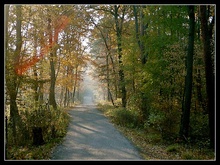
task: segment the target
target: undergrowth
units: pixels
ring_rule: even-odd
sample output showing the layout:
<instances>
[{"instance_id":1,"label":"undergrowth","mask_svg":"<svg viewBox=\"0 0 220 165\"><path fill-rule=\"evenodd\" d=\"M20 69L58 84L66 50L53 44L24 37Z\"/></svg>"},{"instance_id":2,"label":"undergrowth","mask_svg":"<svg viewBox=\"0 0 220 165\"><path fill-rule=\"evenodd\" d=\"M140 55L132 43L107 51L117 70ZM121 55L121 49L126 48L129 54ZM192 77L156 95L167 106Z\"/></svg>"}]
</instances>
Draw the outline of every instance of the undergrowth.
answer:
<instances>
[{"instance_id":1,"label":"undergrowth","mask_svg":"<svg viewBox=\"0 0 220 165\"><path fill-rule=\"evenodd\" d=\"M5 160L48 160L54 147L61 142L63 138L66 134L68 124L70 120L70 116L68 115L67 110L58 108L57 110L53 110L52 107L46 109L41 107L41 109L30 111L25 111L19 114L23 120L25 127L22 128L26 130L24 134L21 129L17 129L17 134L16 143L12 140L14 139L10 122L8 122L7 134L8 137L7 142L7 146L5 146ZM33 128L42 128L42 133L43 143L38 145L33 145ZM25 134L25 139L24 137Z\"/></svg>"},{"instance_id":2,"label":"undergrowth","mask_svg":"<svg viewBox=\"0 0 220 165\"><path fill-rule=\"evenodd\" d=\"M99 104L98 109L103 112L104 115L109 118L114 125L129 139L139 148L141 156L146 160L215 160L215 153L207 147L202 147L194 144L186 143L181 143L175 140L168 140L163 138L160 131L154 131L156 130L149 127L145 127L143 123L138 122L140 116L136 112L119 107L116 108L110 105L106 104Z\"/></svg>"}]
</instances>

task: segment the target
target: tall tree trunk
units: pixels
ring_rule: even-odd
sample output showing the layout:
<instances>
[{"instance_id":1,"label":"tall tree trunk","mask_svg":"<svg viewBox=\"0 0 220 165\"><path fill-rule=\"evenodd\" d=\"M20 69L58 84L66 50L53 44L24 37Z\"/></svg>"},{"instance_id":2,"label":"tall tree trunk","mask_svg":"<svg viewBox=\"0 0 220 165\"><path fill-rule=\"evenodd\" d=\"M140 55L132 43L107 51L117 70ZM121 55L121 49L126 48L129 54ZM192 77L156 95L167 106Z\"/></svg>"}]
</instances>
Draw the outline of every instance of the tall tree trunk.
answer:
<instances>
[{"instance_id":1,"label":"tall tree trunk","mask_svg":"<svg viewBox=\"0 0 220 165\"><path fill-rule=\"evenodd\" d=\"M140 7L140 21L138 21L137 10L137 6L134 5L133 7L133 11L135 19L135 29L136 39L140 50L140 54L141 64L144 66L146 64L147 60L147 55L146 48L143 42L143 38L146 34L147 24L145 24L143 20L144 20L143 7ZM140 107L142 114L143 117L146 118L148 114L147 107L147 100L146 93L142 91L141 92L141 107ZM147 82L143 81L141 85L142 86ZM140 22L140 26L139 24L138 22Z\"/></svg>"},{"instance_id":2,"label":"tall tree trunk","mask_svg":"<svg viewBox=\"0 0 220 165\"><path fill-rule=\"evenodd\" d=\"M67 90L67 107L69 107L70 97L70 92L71 91Z\"/></svg>"},{"instance_id":3,"label":"tall tree trunk","mask_svg":"<svg viewBox=\"0 0 220 165\"><path fill-rule=\"evenodd\" d=\"M107 100L110 101L110 85L109 72L109 61L108 52L106 55L106 70L107 74L106 72L107 86L107 97L108 95Z\"/></svg>"},{"instance_id":4,"label":"tall tree trunk","mask_svg":"<svg viewBox=\"0 0 220 165\"><path fill-rule=\"evenodd\" d=\"M187 140L189 132L190 114L191 99L192 93L192 79L193 63L194 45L194 37L195 23L194 6L188 6L189 20L189 30L188 47L187 58L186 60L187 74L185 78L185 94L183 107L182 112L182 116L180 128L180 138L184 140Z\"/></svg>"},{"instance_id":5,"label":"tall tree trunk","mask_svg":"<svg viewBox=\"0 0 220 165\"><path fill-rule=\"evenodd\" d=\"M13 133L14 141L16 144L16 139L17 135L16 132L16 126L18 125L18 121L20 116L19 116L17 104L16 102L17 94L18 78L15 72L12 71L11 76L10 74L10 79L12 79L7 82L9 92L10 100L10 118L12 123L12 127ZM16 48L14 57L16 60L15 65L17 65L17 63L20 57L21 47L22 43L21 32L21 5L17 5L16 8L16 44Z\"/></svg>"},{"instance_id":6,"label":"tall tree trunk","mask_svg":"<svg viewBox=\"0 0 220 165\"><path fill-rule=\"evenodd\" d=\"M8 25L9 9L9 5L6 5L4 9L5 15L5 23L4 21L5 27L5 52L6 56L8 55L7 51L8 53ZM8 118L9 117L5 116L5 139L6 137L5 146L5 157L7 160L8 156ZM6 92L4 92L4 109L6 109L6 102L7 102L6 100L7 96Z\"/></svg>"},{"instance_id":7,"label":"tall tree trunk","mask_svg":"<svg viewBox=\"0 0 220 165\"><path fill-rule=\"evenodd\" d=\"M69 88L65 87L65 92L64 103L64 107L68 106L67 105L67 101L68 97L67 93L68 95L68 89Z\"/></svg>"},{"instance_id":8,"label":"tall tree trunk","mask_svg":"<svg viewBox=\"0 0 220 165\"><path fill-rule=\"evenodd\" d=\"M8 25L9 11L9 5L5 5L5 48L6 52L8 49Z\"/></svg>"},{"instance_id":9,"label":"tall tree trunk","mask_svg":"<svg viewBox=\"0 0 220 165\"><path fill-rule=\"evenodd\" d=\"M207 111L205 107L205 103L202 95L202 82L200 70L199 68L197 71L196 86L197 94L197 98L198 102L204 113L205 114L207 114Z\"/></svg>"},{"instance_id":10,"label":"tall tree trunk","mask_svg":"<svg viewBox=\"0 0 220 165\"><path fill-rule=\"evenodd\" d=\"M37 69L35 65L33 69L34 73L34 85L33 83L34 97L35 105L37 106L38 101L39 97L38 86L39 88L38 78L37 73Z\"/></svg>"},{"instance_id":11,"label":"tall tree trunk","mask_svg":"<svg viewBox=\"0 0 220 165\"><path fill-rule=\"evenodd\" d=\"M38 79L37 68L36 66L33 67L34 77L34 82L33 86L34 90L34 94L35 106L37 106L39 97L38 87L39 87ZM34 36L34 57L37 57L37 36ZM36 28L35 30L35 34L37 34Z\"/></svg>"},{"instance_id":12,"label":"tall tree trunk","mask_svg":"<svg viewBox=\"0 0 220 165\"><path fill-rule=\"evenodd\" d=\"M111 92L110 88L110 84L109 69L109 54L108 52L106 56L106 60L107 74L107 89L108 93L107 91L108 95L108 101L111 101L113 106L115 106L113 98Z\"/></svg>"},{"instance_id":13,"label":"tall tree trunk","mask_svg":"<svg viewBox=\"0 0 220 165\"><path fill-rule=\"evenodd\" d=\"M52 47L52 30L51 26L52 22L51 23L51 19L49 16L48 21L48 27L49 37L50 53L50 79L51 77L50 85L49 100L49 105L52 105L54 109L57 109L57 106L55 98L55 82L56 82L54 62L55 54L55 52Z\"/></svg>"},{"instance_id":14,"label":"tall tree trunk","mask_svg":"<svg viewBox=\"0 0 220 165\"><path fill-rule=\"evenodd\" d=\"M110 58L112 63L113 69L114 74L115 72L115 71L113 59L111 56L110 52L111 50L111 45L109 46L107 42L107 39L109 39L108 32L105 37L103 30L92 20L92 21L95 26L100 32L105 45L106 51L107 52L106 55L106 68L107 74L106 72L107 86L107 100L112 102L113 106L115 105L114 102L110 89L110 80L109 75L110 77L109 72L109 56ZM117 90L115 90L116 92L117 94Z\"/></svg>"},{"instance_id":15,"label":"tall tree trunk","mask_svg":"<svg viewBox=\"0 0 220 165\"><path fill-rule=\"evenodd\" d=\"M118 16L119 18L118 10L120 6L114 5L114 16L116 28L117 44L118 53L119 69L119 81L120 79L119 86L121 91L122 103L122 107L126 107L127 102L126 97L126 91L125 82L123 66L122 57L122 26L124 18L124 11L123 14L120 24L119 25L119 20Z\"/></svg>"},{"instance_id":16,"label":"tall tree trunk","mask_svg":"<svg viewBox=\"0 0 220 165\"><path fill-rule=\"evenodd\" d=\"M39 104L43 104L44 100L43 93L43 83L45 82L40 82L38 94L39 98L38 97L39 103ZM40 76L41 78L41 75Z\"/></svg>"},{"instance_id":17,"label":"tall tree trunk","mask_svg":"<svg viewBox=\"0 0 220 165\"><path fill-rule=\"evenodd\" d=\"M60 103L59 101L59 106L62 107L63 97L63 95L64 87L61 87L60 100L59 99Z\"/></svg>"},{"instance_id":18,"label":"tall tree trunk","mask_svg":"<svg viewBox=\"0 0 220 165\"><path fill-rule=\"evenodd\" d=\"M140 27L138 24L137 7L137 6L134 5L133 7L133 11L135 19L135 26L136 38L140 51L140 53L141 63L144 64L147 62L147 54L145 46L143 42L142 40L141 42L142 38L146 35L146 30L148 26L147 22L145 25L144 20L144 18L143 7L140 8Z\"/></svg>"},{"instance_id":19,"label":"tall tree trunk","mask_svg":"<svg viewBox=\"0 0 220 165\"><path fill-rule=\"evenodd\" d=\"M200 5L200 12L201 26L201 30L203 45L203 53L205 64L206 85L207 101L207 107L209 115L209 126L210 142L210 146L213 150L214 149L215 143L215 84L214 69L213 67L214 63L212 59L211 45L212 33L212 29L214 25L214 17L210 25L210 27L208 27L209 18L207 18L208 13L207 12L207 7L202 5L201 7Z\"/></svg>"},{"instance_id":20,"label":"tall tree trunk","mask_svg":"<svg viewBox=\"0 0 220 165\"><path fill-rule=\"evenodd\" d=\"M78 64L75 69L75 79L74 83L73 96L73 104L75 101L75 97L77 84L78 80L77 82L78 74Z\"/></svg>"},{"instance_id":21,"label":"tall tree trunk","mask_svg":"<svg viewBox=\"0 0 220 165\"><path fill-rule=\"evenodd\" d=\"M113 58L111 54L109 54L109 56L111 60L112 67L114 78L114 83L113 81L114 87L115 97L117 100L118 92L118 83L117 79L118 81L115 67L115 64Z\"/></svg>"},{"instance_id":22,"label":"tall tree trunk","mask_svg":"<svg viewBox=\"0 0 220 165\"><path fill-rule=\"evenodd\" d=\"M24 126L19 114L17 104L16 102L18 87L20 83L20 79L16 73L15 70L16 65L20 64L19 63L21 50L22 45L21 26L21 22L22 12L21 5L17 5L16 8L16 49L14 53L13 59L10 59L9 55L6 50L6 60L9 61L13 61L15 66L7 68L6 73L7 74L6 79L6 84L10 99L10 119L12 126L13 139L14 143L15 143L19 142L17 140L17 128L18 128L23 131L24 134L21 135L22 138L27 138L25 137L27 130L26 132L25 126ZM7 20L6 20L7 22L9 21ZM7 49L7 44L6 47Z\"/></svg>"}]
</instances>

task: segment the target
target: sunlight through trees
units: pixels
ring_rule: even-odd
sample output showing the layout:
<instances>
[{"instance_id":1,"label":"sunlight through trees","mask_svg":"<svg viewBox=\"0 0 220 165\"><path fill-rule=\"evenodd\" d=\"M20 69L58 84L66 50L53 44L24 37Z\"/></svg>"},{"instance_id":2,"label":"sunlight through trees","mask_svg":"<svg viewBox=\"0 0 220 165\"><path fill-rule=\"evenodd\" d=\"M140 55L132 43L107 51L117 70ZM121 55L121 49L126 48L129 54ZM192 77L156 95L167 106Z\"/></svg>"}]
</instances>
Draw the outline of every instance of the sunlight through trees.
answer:
<instances>
[{"instance_id":1,"label":"sunlight through trees","mask_svg":"<svg viewBox=\"0 0 220 165\"><path fill-rule=\"evenodd\" d=\"M5 109L4 114L7 119L7 148L14 145L21 145L32 142L33 138L37 140L32 130L41 130L41 135L45 144L51 138L59 136L65 132L59 130L59 125L66 123L64 108L72 107L78 104L98 104L102 102L109 102L113 107L123 109L125 113L134 114L138 117L138 125L147 131L151 130L157 133L166 141L186 143L202 143L204 147L215 149L215 76L216 71L215 60L215 46L216 10L215 5L116 5L79 5L75 4L63 5L31 5L25 4L17 5L7 4L4 11L5 19L5 42L4 46L5 52L5 89L4 94ZM48 128L47 130L41 123L35 123L32 119L44 123ZM44 115L43 120L40 115Z\"/></svg>"}]
</instances>

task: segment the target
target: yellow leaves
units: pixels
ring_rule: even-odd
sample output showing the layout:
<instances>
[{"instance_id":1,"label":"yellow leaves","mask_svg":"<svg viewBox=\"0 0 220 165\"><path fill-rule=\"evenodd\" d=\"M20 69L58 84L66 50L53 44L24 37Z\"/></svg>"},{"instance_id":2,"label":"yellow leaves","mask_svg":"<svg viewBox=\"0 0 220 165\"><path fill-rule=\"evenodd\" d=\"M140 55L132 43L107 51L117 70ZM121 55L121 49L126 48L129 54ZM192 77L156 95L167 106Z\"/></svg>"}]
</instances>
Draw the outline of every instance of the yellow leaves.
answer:
<instances>
[{"instance_id":1,"label":"yellow leaves","mask_svg":"<svg viewBox=\"0 0 220 165\"><path fill-rule=\"evenodd\" d=\"M67 75L62 78L60 78L57 80L57 84L61 84L59 85L64 86L68 88L68 90L72 91L73 89L73 88L75 81L76 81L74 76L72 75Z\"/></svg>"},{"instance_id":2,"label":"yellow leaves","mask_svg":"<svg viewBox=\"0 0 220 165\"><path fill-rule=\"evenodd\" d=\"M76 56L78 55L71 54L70 56L66 56L65 58L60 59L60 63L63 68L64 66L64 68L68 66L69 67L74 67L79 64L80 59Z\"/></svg>"}]
</instances>

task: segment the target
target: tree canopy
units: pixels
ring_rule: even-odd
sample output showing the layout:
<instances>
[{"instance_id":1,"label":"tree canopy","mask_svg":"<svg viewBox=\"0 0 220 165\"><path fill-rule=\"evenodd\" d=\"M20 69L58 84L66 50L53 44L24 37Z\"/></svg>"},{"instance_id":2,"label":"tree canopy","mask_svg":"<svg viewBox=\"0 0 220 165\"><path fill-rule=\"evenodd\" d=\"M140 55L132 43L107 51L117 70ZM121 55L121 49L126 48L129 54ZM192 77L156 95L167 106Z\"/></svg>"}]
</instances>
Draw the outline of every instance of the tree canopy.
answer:
<instances>
[{"instance_id":1,"label":"tree canopy","mask_svg":"<svg viewBox=\"0 0 220 165\"><path fill-rule=\"evenodd\" d=\"M215 63L215 17L216 9L214 5L117 5L79 5L75 4L65 5L24 5L5 5L5 115L9 120L9 133L12 138L7 143L12 145L22 143L23 139L32 136L29 129L31 122L27 114L34 113L46 104L56 113L65 107L70 107L83 102L83 98L86 94L90 93L95 101L105 100L109 102L115 107L121 107L127 112L131 111L138 114L139 126L147 130L151 129L160 133L164 140L187 142L196 142L201 141L208 144L213 150L215 146ZM95 89L82 83L86 79L85 74L88 70L93 79L98 81L100 85ZM50 133L55 136L55 133L58 129L58 125L52 123Z\"/></svg>"}]
</instances>

